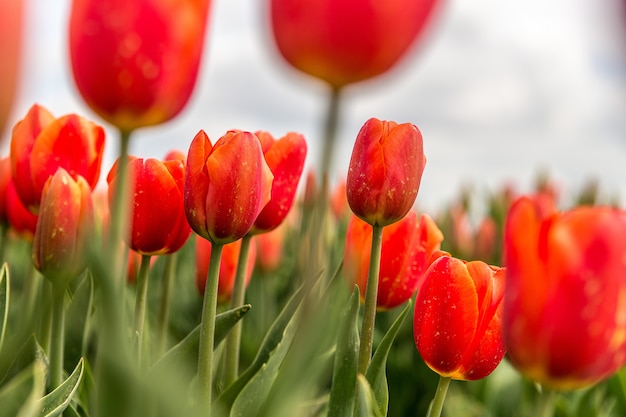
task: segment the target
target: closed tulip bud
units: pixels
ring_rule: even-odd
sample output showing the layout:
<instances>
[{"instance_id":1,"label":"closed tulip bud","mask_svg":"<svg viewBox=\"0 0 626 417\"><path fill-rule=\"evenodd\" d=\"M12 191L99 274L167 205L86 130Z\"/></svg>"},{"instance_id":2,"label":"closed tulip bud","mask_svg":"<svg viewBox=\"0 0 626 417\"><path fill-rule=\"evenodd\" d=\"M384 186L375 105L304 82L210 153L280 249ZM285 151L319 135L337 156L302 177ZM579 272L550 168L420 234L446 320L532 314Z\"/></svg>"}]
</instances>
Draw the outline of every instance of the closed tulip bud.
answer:
<instances>
[{"instance_id":1,"label":"closed tulip bud","mask_svg":"<svg viewBox=\"0 0 626 417\"><path fill-rule=\"evenodd\" d=\"M377 298L377 309L382 310L391 309L407 301L419 287L424 277L425 272L429 265L431 257L439 248L443 235L431 218L425 214L421 215L418 223L417 213L411 211L403 219L383 229L381 256ZM348 280L352 285L356 283L359 287L362 300L365 296L370 258L370 252L372 236L371 226L356 217L352 216L347 229L344 258L344 269Z\"/></svg>"},{"instance_id":2,"label":"closed tulip bud","mask_svg":"<svg viewBox=\"0 0 626 417\"><path fill-rule=\"evenodd\" d=\"M85 270L88 263L88 249L94 228L94 212L90 186L85 179L79 176L75 179L63 168L59 168L46 184L43 190L41 204L33 246L33 259L35 267L45 276L53 282L67 284Z\"/></svg>"},{"instance_id":3,"label":"closed tulip bud","mask_svg":"<svg viewBox=\"0 0 626 417\"><path fill-rule=\"evenodd\" d=\"M241 239L234 242L224 245L220 265L218 287L218 301L223 302L230 300L233 289L238 262L241 245ZM212 245L209 241L200 237L196 237L196 287L200 295L204 296L210 260ZM256 257L256 246L254 239L250 241L249 254L246 265L245 278L245 286L247 287L253 273Z\"/></svg>"},{"instance_id":4,"label":"closed tulip bud","mask_svg":"<svg viewBox=\"0 0 626 417\"><path fill-rule=\"evenodd\" d=\"M504 269L487 265L481 261L465 262L444 254L433 261L427 272L425 279L417 294L414 313L414 337L416 346L424 362L434 371L444 377L460 380L475 380L483 378L490 374L502 360L505 351L501 328L505 273Z\"/></svg>"},{"instance_id":5,"label":"closed tulip bud","mask_svg":"<svg viewBox=\"0 0 626 417\"><path fill-rule=\"evenodd\" d=\"M262 209L270 201L273 176L265 160L258 138L250 132L230 131L216 142L213 147L205 131L200 131L193 140L188 151L184 198L186 215L192 229L198 234L214 243L225 244L240 239L249 232Z\"/></svg>"},{"instance_id":6,"label":"closed tulip bud","mask_svg":"<svg viewBox=\"0 0 626 417\"><path fill-rule=\"evenodd\" d=\"M74 78L79 91L90 107L103 118L121 130L129 132L137 128L162 123L176 116L184 107L190 97L196 82L204 43L210 0L192 0L172 1L150 0L128 1L72 0L69 27L69 50Z\"/></svg>"},{"instance_id":7,"label":"closed tulip bud","mask_svg":"<svg viewBox=\"0 0 626 417\"><path fill-rule=\"evenodd\" d=\"M46 110L38 106L31 109L25 118L14 127L11 148L12 171L17 191L24 205L35 214L37 212L44 184L60 168L64 168L72 178L83 177L91 188L95 188L99 178L105 142L105 133L103 128L75 114L71 114L52 120Z\"/></svg>"},{"instance_id":8,"label":"closed tulip bud","mask_svg":"<svg viewBox=\"0 0 626 417\"><path fill-rule=\"evenodd\" d=\"M513 365L529 378L547 386L557 389L575 389L591 385L610 376L626 363L626 265L624 255L626 251L626 212L608 207L580 207L564 213L548 213L540 201L522 197L513 204L508 213L505 229L506 294L504 301L504 330L508 356Z\"/></svg>"},{"instance_id":9,"label":"closed tulip bud","mask_svg":"<svg viewBox=\"0 0 626 417\"><path fill-rule=\"evenodd\" d=\"M266 162L274 177L271 190L271 199L260 212L252 228L251 233L255 234L267 232L275 228L282 223L292 206L304 165L307 152L307 147L305 139L301 134L290 133L276 141L268 132L257 132L256 134L260 141Z\"/></svg>"},{"instance_id":10,"label":"closed tulip bud","mask_svg":"<svg viewBox=\"0 0 626 417\"><path fill-rule=\"evenodd\" d=\"M179 250L187 240L191 232L185 215L183 198L185 169L184 162L179 159L175 159L163 162L156 159L131 158L128 167L129 176L132 180L130 204L131 212L130 234L125 235L128 246L133 250L143 255L157 255L173 253ZM116 164L110 172L107 179L109 183L109 201L113 199L120 180Z\"/></svg>"},{"instance_id":11,"label":"closed tulip bud","mask_svg":"<svg viewBox=\"0 0 626 417\"><path fill-rule=\"evenodd\" d=\"M303 72L325 81L335 88L339 88L348 84L368 79L384 73L396 64L423 31L424 26L430 17L436 0L387 0L382 2L345 0L313 0L304 2L299 0L272 0L270 4L271 22L274 37L278 48L283 57L293 66Z\"/></svg>"},{"instance_id":12,"label":"closed tulip bud","mask_svg":"<svg viewBox=\"0 0 626 417\"><path fill-rule=\"evenodd\" d=\"M346 186L348 203L353 212L364 221L372 225L386 226L399 220L407 214L414 204L419 188L426 161L423 150L422 135L415 125L383 121L373 118L366 122L359 132L352 152Z\"/></svg>"}]
</instances>

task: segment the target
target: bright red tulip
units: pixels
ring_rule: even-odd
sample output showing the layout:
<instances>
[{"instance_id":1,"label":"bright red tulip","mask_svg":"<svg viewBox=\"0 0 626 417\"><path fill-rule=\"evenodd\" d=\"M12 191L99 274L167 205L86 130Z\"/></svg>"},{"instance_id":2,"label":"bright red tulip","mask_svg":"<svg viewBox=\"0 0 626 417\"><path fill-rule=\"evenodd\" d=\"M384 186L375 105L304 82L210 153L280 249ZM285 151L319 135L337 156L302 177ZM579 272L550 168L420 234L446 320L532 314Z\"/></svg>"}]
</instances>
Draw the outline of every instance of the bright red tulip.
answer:
<instances>
[{"instance_id":1,"label":"bright red tulip","mask_svg":"<svg viewBox=\"0 0 626 417\"><path fill-rule=\"evenodd\" d=\"M564 213L547 213L540 202L523 197L513 204L508 213L505 230L506 292L504 306L504 330L509 359L526 376L538 382L557 389L574 389L590 385L610 376L626 363L626 265L624 255L626 251L626 212L608 207L580 207Z\"/></svg>"},{"instance_id":2,"label":"bright red tulip","mask_svg":"<svg viewBox=\"0 0 626 417\"><path fill-rule=\"evenodd\" d=\"M185 215L183 202L185 170L184 162L179 159L175 159L163 162L156 159L131 158L128 165L129 178L132 178L132 187L133 191L130 203L131 215L130 234L126 237L128 246L133 250L143 255L157 255L173 253L179 250L187 240L191 232ZM116 164L110 172L107 179L109 186L109 202L113 199L120 180Z\"/></svg>"},{"instance_id":3,"label":"bright red tulip","mask_svg":"<svg viewBox=\"0 0 626 417\"><path fill-rule=\"evenodd\" d=\"M410 211L402 220L383 229L381 256L377 300L377 309L382 310L391 309L407 301L421 284L424 278L424 274L430 263L431 256L438 250L443 239L443 235L431 218L425 214L421 215L418 223L417 213ZM347 229L344 257L344 270L348 281L352 284L358 284L363 300L365 297L366 287L368 276L372 235L372 227L355 216L352 216Z\"/></svg>"},{"instance_id":4,"label":"bright red tulip","mask_svg":"<svg viewBox=\"0 0 626 417\"><path fill-rule=\"evenodd\" d=\"M372 225L386 226L399 220L407 214L414 204L419 188L426 161L423 150L422 135L415 125L383 121L373 118L365 123L358 134L351 157L346 186L348 202L353 212L363 220Z\"/></svg>"},{"instance_id":5,"label":"bright red tulip","mask_svg":"<svg viewBox=\"0 0 626 417\"><path fill-rule=\"evenodd\" d=\"M505 353L501 327L505 276L505 269L491 266L479 261L466 262L446 255L436 258L427 271L425 279L417 294L414 313L414 337L416 346L426 364L434 371L442 376L460 380L475 380L483 378L490 374L501 361Z\"/></svg>"},{"instance_id":6,"label":"bright red tulip","mask_svg":"<svg viewBox=\"0 0 626 417\"><path fill-rule=\"evenodd\" d=\"M423 31L424 26L431 16L436 0L387 0L383 1L369 0L270 0L271 24L274 37L278 48L283 57L293 66L299 70L325 81L335 88L374 77L387 71L402 58Z\"/></svg>"},{"instance_id":7,"label":"bright red tulip","mask_svg":"<svg viewBox=\"0 0 626 417\"><path fill-rule=\"evenodd\" d=\"M241 244L241 239L223 246L219 275L218 288L218 301L223 302L230 300L233 288L238 263ZM209 241L200 237L196 237L196 287L201 296L204 296L209 266L212 245ZM245 275L245 286L247 286L251 278L254 267L256 256L256 245L253 238L250 243Z\"/></svg>"},{"instance_id":8,"label":"bright red tulip","mask_svg":"<svg viewBox=\"0 0 626 417\"><path fill-rule=\"evenodd\" d=\"M24 119L16 124L13 130L11 149L12 170L16 188L22 201L33 213L37 212L44 184L60 167L65 169L72 178L83 177L93 190L99 179L105 141L105 133L103 128L75 114L71 114L55 119L42 107L34 105Z\"/></svg>"},{"instance_id":9,"label":"bright red tulip","mask_svg":"<svg viewBox=\"0 0 626 417\"><path fill-rule=\"evenodd\" d=\"M122 0L73 0L70 15L69 50L74 78L80 92L90 107L103 118L123 131L129 132L137 128L162 123L174 117L184 108L195 86L203 48L210 4L210 0L185 0L177 1L155 0L139 0L130 2Z\"/></svg>"},{"instance_id":10,"label":"bright red tulip","mask_svg":"<svg viewBox=\"0 0 626 417\"><path fill-rule=\"evenodd\" d=\"M289 133L276 141L268 132L257 132L256 134L260 141L265 159L274 177L271 192L271 199L260 212L251 230L253 234L263 233L272 230L282 223L292 206L304 165L307 152L307 147L305 139L301 134Z\"/></svg>"},{"instance_id":11,"label":"bright red tulip","mask_svg":"<svg viewBox=\"0 0 626 417\"><path fill-rule=\"evenodd\" d=\"M216 142L213 147L205 131L200 131L193 140L190 146L187 161L184 201L187 218L192 229L201 236L215 243L225 244L240 239L248 233L264 206L270 201L273 176L265 160L258 138L250 132L230 131Z\"/></svg>"},{"instance_id":12,"label":"bright red tulip","mask_svg":"<svg viewBox=\"0 0 626 417\"><path fill-rule=\"evenodd\" d=\"M88 263L88 253L87 248L93 235L94 227L94 212L90 186L85 179L79 176L75 179L63 168L59 168L46 184L43 191L39 216L33 244L33 259L35 267L50 280L67 284L85 270Z\"/></svg>"},{"instance_id":13,"label":"bright red tulip","mask_svg":"<svg viewBox=\"0 0 626 417\"><path fill-rule=\"evenodd\" d=\"M38 216L30 212L23 204L17 192L13 179L10 178L6 191L6 214L8 222L12 229L16 231L20 236L28 241L32 241L35 234Z\"/></svg>"}]
</instances>

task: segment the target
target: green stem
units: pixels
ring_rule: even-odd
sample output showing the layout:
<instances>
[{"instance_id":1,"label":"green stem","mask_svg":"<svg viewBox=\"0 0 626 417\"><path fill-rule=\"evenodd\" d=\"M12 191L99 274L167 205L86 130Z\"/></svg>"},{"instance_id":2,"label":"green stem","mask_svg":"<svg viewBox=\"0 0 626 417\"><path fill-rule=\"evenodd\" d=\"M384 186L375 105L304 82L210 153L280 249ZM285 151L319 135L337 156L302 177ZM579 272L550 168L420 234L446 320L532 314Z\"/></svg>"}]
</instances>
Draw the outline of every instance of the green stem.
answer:
<instances>
[{"instance_id":1,"label":"green stem","mask_svg":"<svg viewBox=\"0 0 626 417\"><path fill-rule=\"evenodd\" d=\"M239 372L240 342L241 340L242 326L240 321L230 330L225 343L224 370L224 386L227 387L236 380ZM250 235L246 235L242 239L238 262L230 305L231 309L243 305L245 298L245 280L251 237Z\"/></svg>"},{"instance_id":2,"label":"green stem","mask_svg":"<svg viewBox=\"0 0 626 417\"><path fill-rule=\"evenodd\" d=\"M557 392L553 390L542 387L540 394L539 399L536 405L537 407L537 412L534 414L538 417L552 417L554 413L555 400L557 396Z\"/></svg>"},{"instance_id":3,"label":"green stem","mask_svg":"<svg viewBox=\"0 0 626 417\"><path fill-rule=\"evenodd\" d=\"M341 89L332 87L330 97L328 104L324 127L324 140L322 149L320 162L322 186L323 187L324 182L328 180L329 171L332 164L332 157L334 153L334 146L337 138L339 115L340 105Z\"/></svg>"},{"instance_id":4,"label":"green stem","mask_svg":"<svg viewBox=\"0 0 626 417\"><path fill-rule=\"evenodd\" d=\"M137 353L140 364L141 362L143 342L143 330L145 318L146 304L148 284L148 275L151 257L150 255L142 255L140 268L137 279L137 283L134 316L134 331L137 338Z\"/></svg>"},{"instance_id":5,"label":"green stem","mask_svg":"<svg viewBox=\"0 0 626 417\"><path fill-rule=\"evenodd\" d=\"M166 349L170 308L171 302L171 289L176 266L177 254L173 253L166 256L165 261L163 277L163 282L158 320L158 355L161 355Z\"/></svg>"},{"instance_id":6,"label":"green stem","mask_svg":"<svg viewBox=\"0 0 626 417\"><path fill-rule=\"evenodd\" d=\"M431 404L427 417L439 417L441 414L449 385L451 381L451 378L447 377L440 376L440 377L436 392Z\"/></svg>"},{"instance_id":7,"label":"green stem","mask_svg":"<svg viewBox=\"0 0 626 417\"><path fill-rule=\"evenodd\" d=\"M381 255L383 226L374 225L372 231L372 241L369 270L364 306L362 326L360 337L360 344L358 362L358 372L365 375L370 362L372 350L375 322L380 264Z\"/></svg>"},{"instance_id":8,"label":"green stem","mask_svg":"<svg viewBox=\"0 0 626 417\"><path fill-rule=\"evenodd\" d=\"M50 389L52 390L60 385L63 381L64 340L65 318L64 298L65 294L65 286L61 283L53 283L53 290L52 329L51 337L50 360Z\"/></svg>"},{"instance_id":9,"label":"green stem","mask_svg":"<svg viewBox=\"0 0 626 417\"><path fill-rule=\"evenodd\" d=\"M212 247L206 285L205 289L201 322L199 348L198 359L198 389L199 401L205 412L207 417L210 417L212 389L213 357L214 342L215 322L220 265L223 247L223 244L212 243Z\"/></svg>"}]
</instances>

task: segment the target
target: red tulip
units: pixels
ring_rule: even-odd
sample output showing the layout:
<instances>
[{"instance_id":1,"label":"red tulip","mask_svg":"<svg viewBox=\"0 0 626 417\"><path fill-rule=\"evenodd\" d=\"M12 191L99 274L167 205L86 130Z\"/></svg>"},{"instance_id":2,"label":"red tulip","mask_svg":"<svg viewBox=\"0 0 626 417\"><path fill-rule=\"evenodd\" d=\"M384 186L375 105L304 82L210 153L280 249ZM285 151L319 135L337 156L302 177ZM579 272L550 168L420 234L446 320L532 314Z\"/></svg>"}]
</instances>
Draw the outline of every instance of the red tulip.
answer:
<instances>
[{"instance_id":1,"label":"red tulip","mask_svg":"<svg viewBox=\"0 0 626 417\"><path fill-rule=\"evenodd\" d=\"M251 233L258 234L272 230L282 223L292 206L304 165L307 151L307 146L303 136L296 133L290 133L276 141L268 132L256 132L257 136L260 140L265 159L274 177L271 190L271 199L260 212L252 228Z\"/></svg>"},{"instance_id":2,"label":"red tulip","mask_svg":"<svg viewBox=\"0 0 626 417\"><path fill-rule=\"evenodd\" d=\"M383 229L380 267L377 298L377 309L382 310L393 308L407 301L421 284L432 255L438 250L443 239L443 235L431 218L425 214L421 216L418 223L417 213L410 211L407 216L398 222ZM370 259L370 252L372 236L371 226L356 217L352 216L347 229L344 258L344 268L347 279L352 284L358 284L363 300L365 296Z\"/></svg>"},{"instance_id":3,"label":"red tulip","mask_svg":"<svg viewBox=\"0 0 626 417\"><path fill-rule=\"evenodd\" d=\"M90 187L86 180L79 175L75 180L64 168L59 168L46 184L43 191L39 216L33 244L33 259L35 267L45 276L53 281L67 283L84 271L88 263L87 248L94 230L94 213Z\"/></svg>"},{"instance_id":4,"label":"red tulip","mask_svg":"<svg viewBox=\"0 0 626 417\"><path fill-rule=\"evenodd\" d=\"M225 302L231 298L238 263L241 244L241 239L223 246L219 275L218 288L218 301ZM204 296L209 266L212 245L209 241L200 237L196 237L196 287L201 296ZM256 247L254 239L250 242L249 253L246 265L245 280L246 288L250 280L254 267L256 256Z\"/></svg>"},{"instance_id":5,"label":"red tulip","mask_svg":"<svg viewBox=\"0 0 626 417\"><path fill-rule=\"evenodd\" d=\"M134 183L131 187L134 191L130 200L131 214L130 234L126 237L128 246L133 250L144 255L157 255L173 253L179 250L187 240L191 232L185 216L183 199L185 167L183 160L175 159L163 162L156 159L149 159L131 158L128 167L129 176ZM109 189L109 202L114 198L116 188L120 180L116 164L108 175Z\"/></svg>"},{"instance_id":6,"label":"red tulip","mask_svg":"<svg viewBox=\"0 0 626 417\"><path fill-rule=\"evenodd\" d=\"M0 67L0 142L4 137L5 128L15 101L16 91L19 79L22 44L24 20L23 12L25 8L23 0L3 0L0 4L0 61L2 64Z\"/></svg>"},{"instance_id":7,"label":"red tulip","mask_svg":"<svg viewBox=\"0 0 626 417\"><path fill-rule=\"evenodd\" d=\"M11 146L12 171L17 191L22 201L33 213L37 212L44 184L60 167L65 169L72 178L83 177L93 190L99 179L105 141L105 133L103 128L75 114L71 114L55 119L44 109L35 105L30 110L24 119L16 124L13 131Z\"/></svg>"},{"instance_id":8,"label":"red tulip","mask_svg":"<svg viewBox=\"0 0 626 417\"><path fill-rule=\"evenodd\" d=\"M74 78L80 92L90 107L103 118L123 131L129 132L137 128L162 123L176 116L186 104L196 83L206 30L210 0L184 0L180 1L142 0L130 2L122 0L73 0L70 15L69 50Z\"/></svg>"},{"instance_id":9,"label":"red tulip","mask_svg":"<svg viewBox=\"0 0 626 417\"><path fill-rule=\"evenodd\" d=\"M374 77L385 72L395 65L404 55L422 32L425 24L431 16L436 0L397 0L375 1L351 0L271 0L270 5L272 31L278 48L283 57L293 66L301 71L325 81L335 88Z\"/></svg>"},{"instance_id":10,"label":"red tulip","mask_svg":"<svg viewBox=\"0 0 626 417\"><path fill-rule=\"evenodd\" d=\"M483 378L490 374L500 362L505 352L501 329L502 303L504 292L505 269L489 266L481 261L466 262L444 255L436 259L427 270L424 282L417 294L414 313L414 337L416 346L426 364L433 370L442 376L460 380L475 380Z\"/></svg>"},{"instance_id":11,"label":"red tulip","mask_svg":"<svg viewBox=\"0 0 626 417\"><path fill-rule=\"evenodd\" d=\"M282 223L281 225L269 232L254 236L255 245L258 247L258 254L256 264L260 271L267 274L275 271L279 268L280 264L283 259L285 240L289 225L286 223Z\"/></svg>"},{"instance_id":12,"label":"red tulip","mask_svg":"<svg viewBox=\"0 0 626 417\"><path fill-rule=\"evenodd\" d=\"M6 191L6 214L9 225L21 236L28 241L32 241L35 234L38 216L30 212L23 204L17 193L13 179L10 178Z\"/></svg>"},{"instance_id":13,"label":"red tulip","mask_svg":"<svg viewBox=\"0 0 626 417\"><path fill-rule=\"evenodd\" d=\"M414 204L419 188L426 161L424 154L421 134L416 125L382 121L372 118L365 123L358 134L351 157L346 185L348 202L353 212L363 220L372 225L386 226L399 220L407 214Z\"/></svg>"},{"instance_id":14,"label":"red tulip","mask_svg":"<svg viewBox=\"0 0 626 417\"><path fill-rule=\"evenodd\" d=\"M504 324L505 338L510 360L520 371L533 380L558 389L573 389L590 385L610 376L626 363L626 264L623 257L626 252L626 212L608 207L580 207L564 213L547 213L540 202L523 197L513 204L507 215L504 250L505 254L507 287L504 306Z\"/></svg>"},{"instance_id":15,"label":"red tulip","mask_svg":"<svg viewBox=\"0 0 626 417\"><path fill-rule=\"evenodd\" d=\"M193 140L190 146L187 161L184 201L187 218L192 229L201 236L215 243L225 244L240 239L248 233L264 206L270 201L273 176L264 158L258 138L253 133L238 131L230 131L216 142L213 147L205 131L200 131Z\"/></svg>"}]
</instances>

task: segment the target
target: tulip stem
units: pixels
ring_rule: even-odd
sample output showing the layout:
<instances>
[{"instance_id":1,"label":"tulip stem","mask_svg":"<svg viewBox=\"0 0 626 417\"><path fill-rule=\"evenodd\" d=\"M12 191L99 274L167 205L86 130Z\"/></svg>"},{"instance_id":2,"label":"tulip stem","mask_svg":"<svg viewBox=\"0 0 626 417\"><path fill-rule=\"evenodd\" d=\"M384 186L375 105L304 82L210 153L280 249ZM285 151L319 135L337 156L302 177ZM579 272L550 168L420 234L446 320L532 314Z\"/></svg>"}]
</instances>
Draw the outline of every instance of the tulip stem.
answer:
<instances>
[{"instance_id":1,"label":"tulip stem","mask_svg":"<svg viewBox=\"0 0 626 417\"><path fill-rule=\"evenodd\" d=\"M120 131L120 146L118 158L118 175L120 179L114 192L111 210L111 222L107 244L108 253L114 273L117 278L116 282L119 287L123 288L125 272L122 260L122 253L119 249L120 240L126 232L128 220L128 205L127 196L129 187L128 174L128 154L131 131Z\"/></svg>"},{"instance_id":2,"label":"tulip stem","mask_svg":"<svg viewBox=\"0 0 626 417\"><path fill-rule=\"evenodd\" d=\"M165 262L163 276L163 280L158 321L158 355L161 355L166 350L170 307L171 303L171 291L172 283L176 266L177 254L173 253L165 256Z\"/></svg>"},{"instance_id":3,"label":"tulip stem","mask_svg":"<svg viewBox=\"0 0 626 417\"><path fill-rule=\"evenodd\" d=\"M358 362L358 373L365 375L371 359L374 332L376 311L380 263L381 255L383 226L374 225L372 231L372 241L370 261L368 278L366 286L366 292L364 305L362 325L360 337L360 344Z\"/></svg>"},{"instance_id":4,"label":"tulip stem","mask_svg":"<svg viewBox=\"0 0 626 417\"><path fill-rule=\"evenodd\" d=\"M224 386L227 387L236 380L239 370L240 345L242 330L241 322L238 322L231 330L228 335L226 341L224 363ZM231 310L244 304L246 288L245 283L246 272L249 254L251 235L248 234L242 238L238 262L230 305Z\"/></svg>"},{"instance_id":5,"label":"tulip stem","mask_svg":"<svg viewBox=\"0 0 626 417\"><path fill-rule=\"evenodd\" d=\"M542 387L539 398L537 404L537 412L534 414L539 417L552 417L554 413L554 408L556 397L556 391Z\"/></svg>"},{"instance_id":6,"label":"tulip stem","mask_svg":"<svg viewBox=\"0 0 626 417\"><path fill-rule=\"evenodd\" d=\"M50 391L59 386L63 381L64 342L65 318L64 300L65 292L65 286L61 283L53 283L53 290L52 327L51 337L50 358Z\"/></svg>"},{"instance_id":7,"label":"tulip stem","mask_svg":"<svg viewBox=\"0 0 626 417\"><path fill-rule=\"evenodd\" d=\"M439 417L441 414L449 385L452 379L449 377L440 376L439 382L436 391L435 395L430 406L429 411L427 417Z\"/></svg>"},{"instance_id":8,"label":"tulip stem","mask_svg":"<svg viewBox=\"0 0 626 417\"><path fill-rule=\"evenodd\" d=\"M336 141L338 127L341 91L341 89L333 87L329 99L325 122L324 133L324 139L320 163L322 184L328 180L328 176L332 160L334 145Z\"/></svg>"},{"instance_id":9,"label":"tulip stem","mask_svg":"<svg viewBox=\"0 0 626 417\"><path fill-rule=\"evenodd\" d=\"M140 268L137 279L137 283L134 316L134 330L136 339L136 343L138 363L141 363L143 340L143 330L145 318L146 304L148 284L148 274L151 257L150 255L142 255Z\"/></svg>"},{"instance_id":10,"label":"tulip stem","mask_svg":"<svg viewBox=\"0 0 626 417\"><path fill-rule=\"evenodd\" d=\"M214 334L215 330L215 320L217 304L217 297L220 265L223 247L223 244L212 243L210 261L204 295L200 333L198 361L198 393L200 404L204 411L206 416L210 417L211 407L213 365Z\"/></svg>"}]
</instances>

